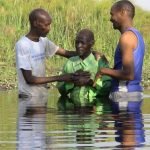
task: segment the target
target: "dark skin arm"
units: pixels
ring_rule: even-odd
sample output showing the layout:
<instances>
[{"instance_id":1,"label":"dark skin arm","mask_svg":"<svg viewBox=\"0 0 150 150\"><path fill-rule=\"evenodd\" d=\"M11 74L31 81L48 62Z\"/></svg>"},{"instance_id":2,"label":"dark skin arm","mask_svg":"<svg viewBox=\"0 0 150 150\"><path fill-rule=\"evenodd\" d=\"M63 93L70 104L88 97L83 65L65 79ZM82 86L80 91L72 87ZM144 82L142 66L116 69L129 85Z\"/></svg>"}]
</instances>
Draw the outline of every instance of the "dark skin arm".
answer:
<instances>
[{"instance_id":1,"label":"dark skin arm","mask_svg":"<svg viewBox=\"0 0 150 150\"><path fill-rule=\"evenodd\" d=\"M56 53L58 55L68 58L75 56L77 56L77 55L76 51L69 51L62 48L59 48ZM93 54L96 60L100 60L98 59L100 58L102 54L98 52L94 51L92 51Z\"/></svg>"},{"instance_id":2,"label":"dark skin arm","mask_svg":"<svg viewBox=\"0 0 150 150\"><path fill-rule=\"evenodd\" d=\"M37 84L43 84L51 82L59 81L63 81L70 82L72 81L72 75L74 74L69 74L57 76L45 77L37 77L32 75L32 71L31 70L27 70L21 69L24 77L27 83L32 85Z\"/></svg>"},{"instance_id":3,"label":"dark skin arm","mask_svg":"<svg viewBox=\"0 0 150 150\"><path fill-rule=\"evenodd\" d=\"M79 76L82 76L82 80L84 80L84 82L87 82L88 79L89 81L90 75L88 72L83 72L79 74L81 75L74 73L75 74L71 73L57 76L45 77L37 77L32 75L32 71L31 70L27 70L21 69L26 82L31 85L44 84L57 81L60 82L62 81L75 83L79 80Z\"/></svg>"},{"instance_id":4,"label":"dark skin arm","mask_svg":"<svg viewBox=\"0 0 150 150\"><path fill-rule=\"evenodd\" d=\"M75 51L69 51L62 48L59 48L56 53L58 55L68 58L72 57L77 55Z\"/></svg>"},{"instance_id":5,"label":"dark skin arm","mask_svg":"<svg viewBox=\"0 0 150 150\"><path fill-rule=\"evenodd\" d=\"M135 34L130 31L128 31L123 34L122 35L119 42L120 47L122 55L122 60L123 68L122 70L118 70L106 68L101 68L97 74L96 77L94 84L94 86L98 78L102 76L103 75L108 75L114 78L116 78L122 80L133 80L134 78L134 67L133 52L134 50L137 46L137 39L135 35Z\"/></svg>"},{"instance_id":6,"label":"dark skin arm","mask_svg":"<svg viewBox=\"0 0 150 150\"><path fill-rule=\"evenodd\" d=\"M72 82L77 80L77 78L75 75L73 78L73 74L67 74L59 76L43 77L37 77L32 75L32 71L31 70L27 70L21 69L24 77L27 83L30 84L43 84L51 82L59 81ZM59 48L56 53L58 55L68 58L72 57L77 55L75 51L68 51L64 49L60 48ZM94 55L97 60L99 56L99 53L95 52L94 51Z\"/></svg>"}]
</instances>

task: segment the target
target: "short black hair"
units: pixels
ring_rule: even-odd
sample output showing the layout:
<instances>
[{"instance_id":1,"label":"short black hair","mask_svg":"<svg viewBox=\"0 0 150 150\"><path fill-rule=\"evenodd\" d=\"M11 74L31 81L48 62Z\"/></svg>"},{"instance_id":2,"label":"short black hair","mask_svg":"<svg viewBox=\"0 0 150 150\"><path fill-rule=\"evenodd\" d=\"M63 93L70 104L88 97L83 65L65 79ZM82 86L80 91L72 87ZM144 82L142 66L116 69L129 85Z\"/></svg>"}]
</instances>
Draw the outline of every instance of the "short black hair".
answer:
<instances>
[{"instance_id":1,"label":"short black hair","mask_svg":"<svg viewBox=\"0 0 150 150\"><path fill-rule=\"evenodd\" d=\"M32 27L34 21L38 19L37 18L40 16L38 15L45 15L50 17L51 19L51 17L46 10L45 10L41 8L37 8L37 9L32 10L29 15L29 20Z\"/></svg>"},{"instance_id":2,"label":"short black hair","mask_svg":"<svg viewBox=\"0 0 150 150\"><path fill-rule=\"evenodd\" d=\"M122 10L123 9L127 11L129 16L129 17L133 19L135 15L135 7L130 1L126 0L122 0L118 1L114 4L115 8L119 9L117 10Z\"/></svg>"},{"instance_id":3,"label":"short black hair","mask_svg":"<svg viewBox=\"0 0 150 150\"><path fill-rule=\"evenodd\" d=\"M89 42L93 42L94 44L94 34L90 29L84 28L86 29L82 29L77 33L77 37L76 38L81 35L85 35L89 41Z\"/></svg>"}]
</instances>

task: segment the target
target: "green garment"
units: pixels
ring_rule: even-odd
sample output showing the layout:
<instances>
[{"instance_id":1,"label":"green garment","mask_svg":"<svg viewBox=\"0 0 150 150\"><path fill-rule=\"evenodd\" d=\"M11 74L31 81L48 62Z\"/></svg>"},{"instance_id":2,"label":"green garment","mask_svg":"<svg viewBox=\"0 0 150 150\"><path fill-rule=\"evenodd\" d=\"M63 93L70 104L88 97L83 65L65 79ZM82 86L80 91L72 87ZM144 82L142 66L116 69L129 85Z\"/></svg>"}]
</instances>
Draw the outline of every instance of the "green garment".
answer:
<instances>
[{"instance_id":1,"label":"green garment","mask_svg":"<svg viewBox=\"0 0 150 150\"><path fill-rule=\"evenodd\" d=\"M95 102L94 103L92 106L88 107L88 111L90 112L94 111L96 115L97 113L98 115L103 114L110 114L111 112L111 107L109 99L105 97L100 97L102 98L97 98L96 100L94 99ZM72 101L68 96L60 96L58 100L57 105L58 110L63 111L70 111L74 110L79 109L77 106L77 109L75 105Z\"/></svg>"},{"instance_id":2,"label":"green garment","mask_svg":"<svg viewBox=\"0 0 150 150\"><path fill-rule=\"evenodd\" d=\"M102 76L101 78L97 80L96 87L88 86L81 86L83 87L76 86L72 83L60 82L57 84L58 89L62 96L63 95L69 95L70 99L71 99L75 106L92 106L94 103L97 97L103 97L108 96L110 90L111 84L111 78L108 76ZM95 58L92 53L88 56L88 57L83 60L78 56L73 57L68 60L64 66L62 74L71 73L73 73L79 70L87 71L90 72L91 76L91 79L94 80L96 74L99 68L109 68L108 63L101 58L99 61L96 61Z\"/></svg>"}]
</instances>

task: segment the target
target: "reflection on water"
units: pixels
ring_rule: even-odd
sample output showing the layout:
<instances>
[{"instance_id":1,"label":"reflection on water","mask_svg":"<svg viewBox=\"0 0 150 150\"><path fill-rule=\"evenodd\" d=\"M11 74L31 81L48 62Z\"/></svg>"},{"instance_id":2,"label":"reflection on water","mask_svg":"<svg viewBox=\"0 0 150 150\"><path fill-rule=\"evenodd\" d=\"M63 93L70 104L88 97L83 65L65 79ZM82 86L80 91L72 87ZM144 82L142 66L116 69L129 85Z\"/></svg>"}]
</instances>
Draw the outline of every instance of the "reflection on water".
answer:
<instances>
[{"instance_id":1,"label":"reflection on water","mask_svg":"<svg viewBox=\"0 0 150 150\"><path fill-rule=\"evenodd\" d=\"M42 102L41 104L35 105L34 100L36 99L17 99L17 95L12 92L8 93L2 93L0 104L3 107L0 111L0 150L40 150L97 150L101 149L116 150L131 150L135 149L144 150L148 150L150 145L150 123L149 125L150 117L150 99L145 99L144 102L142 112L127 112L125 111L114 114L106 111L100 113L88 108L79 109L74 109L66 111L58 111L56 107L57 107L57 103L58 97L55 92L52 96L46 98L44 97L40 98L38 102ZM48 99L48 105L46 104Z\"/></svg>"},{"instance_id":2,"label":"reflection on water","mask_svg":"<svg viewBox=\"0 0 150 150\"><path fill-rule=\"evenodd\" d=\"M145 138L143 126L142 114L140 113L126 113L124 114L119 114L115 120L116 133L117 137L115 138L117 142L121 142L120 143L119 147L126 147L130 148L135 147L142 147L145 141Z\"/></svg>"},{"instance_id":3,"label":"reflection on water","mask_svg":"<svg viewBox=\"0 0 150 150\"><path fill-rule=\"evenodd\" d=\"M17 146L17 150L28 150L37 149L37 150L44 149L46 146L46 142L45 144L46 139L45 134L46 111L47 97L34 97L30 98L20 98L19 101L18 121L17 128L17 139L18 143ZM37 100L37 105L36 103Z\"/></svg>"}]
</instances>

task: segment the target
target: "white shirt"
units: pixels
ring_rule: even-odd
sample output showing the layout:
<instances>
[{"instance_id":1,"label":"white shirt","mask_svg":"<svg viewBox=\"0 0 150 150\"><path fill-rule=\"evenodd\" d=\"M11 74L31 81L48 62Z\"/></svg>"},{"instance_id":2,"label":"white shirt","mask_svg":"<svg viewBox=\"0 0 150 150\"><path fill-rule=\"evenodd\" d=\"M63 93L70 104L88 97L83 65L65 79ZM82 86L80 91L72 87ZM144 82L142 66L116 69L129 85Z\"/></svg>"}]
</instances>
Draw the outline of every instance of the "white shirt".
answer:
<instances>
[{"instance_id":1,"label":"white shirt","mask_svg":"<svg viewBox=\"0 0 150 150\"><path fill-rule=\"evenodd\" d=\"M18 82L19 94L22 94L30 96L38 96L47 95L47 90L43 84L41 85L31 85L27 84L23 76L21 69L27 70L31 70L33 76L41 77L45 77L45 59L48 55L50 57L54 55L58 49L59 47L57 46L47 38L40 37L39 42L35 42L30 40L30 39L25 36L23 36L16 44L16 64L18 76Z\"/></svg>"}]
</instances>

